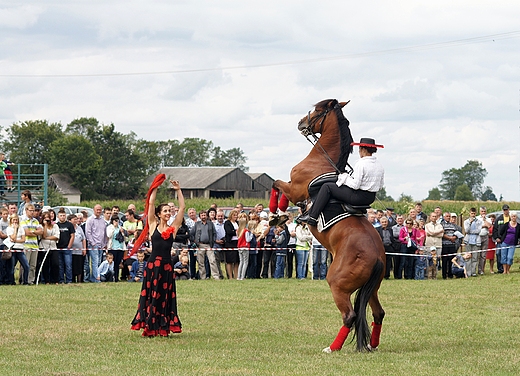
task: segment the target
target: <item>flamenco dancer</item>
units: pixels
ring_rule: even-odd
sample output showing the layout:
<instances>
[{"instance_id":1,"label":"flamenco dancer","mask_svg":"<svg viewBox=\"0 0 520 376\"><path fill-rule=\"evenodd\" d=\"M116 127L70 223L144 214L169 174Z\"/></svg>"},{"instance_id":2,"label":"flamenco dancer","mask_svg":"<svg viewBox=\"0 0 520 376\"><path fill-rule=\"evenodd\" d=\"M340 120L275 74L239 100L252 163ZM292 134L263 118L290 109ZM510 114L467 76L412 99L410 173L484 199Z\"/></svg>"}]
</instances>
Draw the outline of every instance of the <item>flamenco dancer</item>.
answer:
<instances>
[{"instance_id":1,"label":"flamenco dancer","mask_svg":"<svg viewBox=\"0 0 520 376\"><path fill-rule=\"evenodd\" d=\"M172 187L177 193L179 204L178 214L170 227L167 223L171 216L171 207L166 204L160 204L156 209L155 204L157 189L166 179L165 174L160 174L155 179L151 186L147 195L148 199L146 204L145 213L147 219L145 228L135 243L133 249L138 250L148 233L152 242L152 251L144 271L142 288L140 296L136 315L132 322L132 330L144 329L141 336L148 337L160 336L167 337L170 332L179 333L183 330L177 313L176 291L173 268L171 262L171 249L177 230L181 225L184 217L185 205L184 198L178 181L170 181Z\"/></svg>"}]
</instances>

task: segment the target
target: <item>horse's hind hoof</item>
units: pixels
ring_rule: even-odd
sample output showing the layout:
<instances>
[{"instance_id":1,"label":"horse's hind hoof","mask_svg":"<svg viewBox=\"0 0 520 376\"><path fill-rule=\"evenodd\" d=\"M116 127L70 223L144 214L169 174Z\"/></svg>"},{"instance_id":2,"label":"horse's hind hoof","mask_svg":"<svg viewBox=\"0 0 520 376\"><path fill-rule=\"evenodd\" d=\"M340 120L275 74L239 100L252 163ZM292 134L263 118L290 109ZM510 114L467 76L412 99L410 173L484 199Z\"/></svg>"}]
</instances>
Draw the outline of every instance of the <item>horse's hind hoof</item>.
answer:
<instances>
[{"instance_id":1,"label":"horse's hind hoof","mask_svg":"<svg viewBox=\"0 0 520 376\"><path fill-rule=\"evenodd\" d=\"M329 354L333 352L333 350L329 347L327 347L323 349L322 352L326 353L330 353Z\"/></svg>"},{"instance_id":2,"label":"horse's hind hoof","mask_svg":"<svg viewBox=\"0 0 520 376\"><path fill-rule=\"evenodd\" d=\"M373 347L369 344L367 347L367 350L371 352L374 352L378 350L378 347L371 348Z\"/></svg>"}]
</instances>

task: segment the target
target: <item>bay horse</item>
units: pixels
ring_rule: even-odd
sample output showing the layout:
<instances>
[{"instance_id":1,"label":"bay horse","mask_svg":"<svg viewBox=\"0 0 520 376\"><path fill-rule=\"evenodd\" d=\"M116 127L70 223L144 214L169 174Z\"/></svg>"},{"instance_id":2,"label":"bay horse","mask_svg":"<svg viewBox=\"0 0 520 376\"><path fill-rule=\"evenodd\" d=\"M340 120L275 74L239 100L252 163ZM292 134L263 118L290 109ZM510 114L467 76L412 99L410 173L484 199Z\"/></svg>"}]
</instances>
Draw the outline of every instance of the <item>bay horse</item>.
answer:
<instances>
[{"instance_id":1,"label":"bay horse","mask_svg":"<svg viewBox=\"0 0 520 376\"><path fill-rule=\"evenodd\" d=\"M331 345L322 351L329 353L340 350L353 327L357 351L371 351L378 348L382 324L385 313L378 299L378 290L384 275L386 258L384 248L379 234L365 216L349 216L321 232L315 226L309 226L312 233L332 255L333 259L326 277L336 305L342 316L343 325ZM290 182L274 181L269 210L274 214L279 207L283 212L290 201L296 204L310 200L308 189L309 183L318 176L330 172L343 172L348 165L347 160L353 148L351 144L353 140L350 132L348 120L344 117L342 109L348 102L339 102L333 98L316 103L314 110L299 121L298 128L305 136L314 135L315 143L309 154L291 170ZM370 305L374 319L371 334L366 317L367 304ZM350 296L357 291L353 307ZM277 197L282 193L279 204Z\"/></svg>"}]
</instances>

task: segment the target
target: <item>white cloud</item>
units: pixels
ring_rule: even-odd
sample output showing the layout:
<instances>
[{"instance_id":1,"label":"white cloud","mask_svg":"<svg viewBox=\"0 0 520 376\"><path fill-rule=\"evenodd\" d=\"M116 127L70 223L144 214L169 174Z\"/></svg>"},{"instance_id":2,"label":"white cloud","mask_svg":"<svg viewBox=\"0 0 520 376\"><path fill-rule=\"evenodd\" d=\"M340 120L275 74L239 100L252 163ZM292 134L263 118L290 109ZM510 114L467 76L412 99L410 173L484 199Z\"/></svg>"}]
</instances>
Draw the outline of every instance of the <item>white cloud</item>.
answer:
<instances>
[{"instance_id":1,"label":"white cloud","mask_svg":"<svg viewBox=\"0 0 520 376\"><path fill-rule=\"evenodd\" d=\"M296 130L297 123L317 101L327 98L353 101L344 109L355 139L369 135L386 146L377 154L386 167L386 189L395 199L403 192L421 200L438 183L444 170L462 166L470 159L479 159L489 172L485 182L506 199L520 200L518 185L518 88L520 37L475 43L463 43L443 48L420 48L302 64L219 70L223 67L246 66L357 54L502 33L517 30L520 8L518 1L504 1L494 7L483 1L395 2L372 1L361 3L330 1L266 1L259 3L228 1L93 1L66 2L26 1L22 7L0 8L0 68L2 74L85 74L170 71L197 69L217 69L193 73L159 74L128 76L3 78L0 82L0 122L4 127L15 121L34 119L68 122L80 116L92 116L104 123L114 123L119 131L137 133L138 137L149 139L196 137L205 138L224 148L241 147L249 158L247 164L253 172L266 172L274 178L288 179L291 168L309 152L310 145Z\"/></svg>"}]
</instances>

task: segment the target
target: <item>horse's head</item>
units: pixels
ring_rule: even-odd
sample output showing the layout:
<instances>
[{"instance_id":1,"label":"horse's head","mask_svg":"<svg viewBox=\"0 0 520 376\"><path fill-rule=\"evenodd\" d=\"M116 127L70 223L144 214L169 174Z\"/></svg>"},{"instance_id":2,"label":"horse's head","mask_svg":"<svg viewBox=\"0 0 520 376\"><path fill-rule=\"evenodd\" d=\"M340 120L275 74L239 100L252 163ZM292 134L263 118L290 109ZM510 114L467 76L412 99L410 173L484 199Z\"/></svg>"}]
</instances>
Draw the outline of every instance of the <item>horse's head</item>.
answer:
<instances>
[{"instance_id":1,"label":"horse's head","mask_svg":"<svg viewBox=\"0 0 520 376\"><path fill-rule=\"evenodd\" d=\"M305 136L312 134L322 133L325 120L328 114L332 111L336 109L341 109L350 102L339 102L335 99L329 99L321 101L315 105L314 111L310 112L303 118L302 118L298 124L298 130Z\"/></svg>"}]
</instances>

